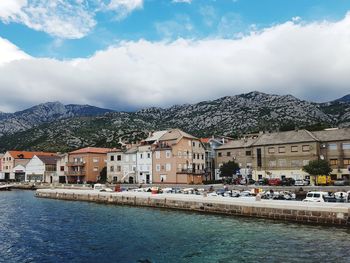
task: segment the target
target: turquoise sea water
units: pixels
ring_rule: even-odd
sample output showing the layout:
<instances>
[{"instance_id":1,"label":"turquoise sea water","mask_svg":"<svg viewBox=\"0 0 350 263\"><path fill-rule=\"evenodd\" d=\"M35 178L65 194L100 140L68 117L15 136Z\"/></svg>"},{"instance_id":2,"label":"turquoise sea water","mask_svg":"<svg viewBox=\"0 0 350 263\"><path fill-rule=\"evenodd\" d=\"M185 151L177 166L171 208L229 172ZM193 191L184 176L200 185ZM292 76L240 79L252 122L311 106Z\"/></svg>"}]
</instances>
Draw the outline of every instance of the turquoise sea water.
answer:
<instances>
[{"instance_id":1,"label":"turquoise sea water","mask_svg":"<svg viewBox=\"0 0 350 263\"><path fill-rule=\"evenodd\" d=\"M340 262L350 262L350 229L302 225L277 222L266 220L213 215L147 208L142 208L42 199L36 199L32 191L12 191L10 192L0 192L0 262Z\"/></svg>"}]
</instances>

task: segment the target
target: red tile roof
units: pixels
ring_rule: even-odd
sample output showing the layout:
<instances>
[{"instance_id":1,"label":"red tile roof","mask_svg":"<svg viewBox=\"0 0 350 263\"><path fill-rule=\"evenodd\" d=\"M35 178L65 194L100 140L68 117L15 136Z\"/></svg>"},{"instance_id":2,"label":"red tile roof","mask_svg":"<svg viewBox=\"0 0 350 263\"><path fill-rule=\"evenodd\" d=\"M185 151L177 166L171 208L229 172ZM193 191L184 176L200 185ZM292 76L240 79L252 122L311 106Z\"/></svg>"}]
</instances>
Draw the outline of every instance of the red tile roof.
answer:
<instances>
[{"instance_id":1,"label":"red tile roof","mask_svg":"<svg viewBox=\"0 0 350 263\"><path fill-rule=\"evenodd\" d=\"M88 153L92 153L105 154L114 150L110 148L105 148L91 147L87 147L85 148L80 149L70 152L70 154L77 154Z\"/></svg>"},{"instance_id":2,"label":"red tile roof","mask_svg":"<svg viewBox=\"0 0 350 263\"><path fill-rule=\"evenodd\" d=\"M21 151L11 150L13 151L8 151L11 156L15 159L31 159L34 155L47 156L54 156L58 155L56 153L44 152L37 152Z\"/></svg>"},{"instance_id":3,"label":"red tile roof","mask_svg":"<svg viewBox=\"0 0 350 263\"><path fill-rule=\"evenodd\" d=\"M200 141L203 143L208 143L211 138L200 138Z\"/></svg>"}]
</instances>

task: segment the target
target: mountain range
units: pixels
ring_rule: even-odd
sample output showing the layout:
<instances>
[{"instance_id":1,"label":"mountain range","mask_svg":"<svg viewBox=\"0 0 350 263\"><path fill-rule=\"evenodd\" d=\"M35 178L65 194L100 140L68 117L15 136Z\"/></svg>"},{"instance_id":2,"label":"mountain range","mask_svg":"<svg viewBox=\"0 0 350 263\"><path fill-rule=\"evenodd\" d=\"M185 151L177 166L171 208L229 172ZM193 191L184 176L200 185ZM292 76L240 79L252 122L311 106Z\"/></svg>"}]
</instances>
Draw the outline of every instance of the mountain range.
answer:
<instances>
[{"instance_id":1,"label":"mountain range","mask_svg":"<svg viewBox=\"0 0 350 263\"><path fill-rule=\"evenodd\" d=\"M63 152L82 147L91 146L118 147L121 142L132 142L140 140L146 137L150 131L178 127L189 133L199 137L222 135L237 137L245 133L261 131L273 131L305 128L313 130L329 127L350 127L350 94L337 100L325 103L318 103L301 100L290 95L273 95L255 91L249 93L233 96L228 96L215 100L201 102L194 104L177 105L167 108L148 108L133 112L119 112L87 105L64 105L59 102L51 102L38 105L23 111L12 113L0 113L0 152L11 149L59 151Z\"/></svg>"}]
</instances>

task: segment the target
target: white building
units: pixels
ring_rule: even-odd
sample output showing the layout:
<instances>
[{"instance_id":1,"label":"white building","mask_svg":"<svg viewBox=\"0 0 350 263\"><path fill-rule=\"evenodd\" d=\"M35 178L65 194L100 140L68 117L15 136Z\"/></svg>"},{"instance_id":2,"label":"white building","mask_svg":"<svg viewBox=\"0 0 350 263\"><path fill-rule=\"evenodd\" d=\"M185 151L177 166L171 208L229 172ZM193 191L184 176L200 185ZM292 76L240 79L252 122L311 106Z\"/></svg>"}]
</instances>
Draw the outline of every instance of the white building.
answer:
<instances>
[{"instance_id":1,"label":"white building","mask_svg":"<svg viewBox=\"0 0 350 263\"><path fill-rule=\"evenodd\" d=\"M143 145L138 147L137 154L137 179L136 177L137 182L142 183L148 183L146 184L152 183L152 149L151 145Z\"/></svg>"},{"instance_id":2,"label":"white building","mask_svg":"<svg viewBox=\"0 0 350 263\"><path fill-rule=\"evenodd\" d=\"M123 176L121 180L123 182L135 183L139 183L137 180L137 150L138 152L137 146L134 146L124 152L124 157L122 165L123 172Z\"/></svg>"},{"instance_id":3,"label":"white building","mask_svg":"<svg viewBox=\"0 0 350 263\"><path fill-rule=\"evenodd\" d=\"M35 182L47 182L52 183L54 182L54 178L56 174L57 156L38 156L36 155L27 163L26 168L26 181Z\"/></svg>"}]
</instances>

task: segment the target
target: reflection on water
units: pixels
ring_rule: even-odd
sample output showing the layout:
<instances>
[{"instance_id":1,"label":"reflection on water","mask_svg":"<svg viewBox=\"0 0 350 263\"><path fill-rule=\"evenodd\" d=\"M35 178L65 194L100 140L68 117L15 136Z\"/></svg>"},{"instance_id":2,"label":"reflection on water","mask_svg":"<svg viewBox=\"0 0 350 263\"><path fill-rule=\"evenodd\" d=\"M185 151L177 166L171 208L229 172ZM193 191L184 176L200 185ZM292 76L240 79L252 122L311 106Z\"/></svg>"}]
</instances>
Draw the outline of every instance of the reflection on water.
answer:
<instances>
[{"instance_id":1,"label":"reflection on water","mask_svg":"<svg viewBox=\"0 0 350 263\"><path fill-rule=\"evenodd\" d=\"M212 215L147 208L141 208L41 199L33 197L34 191L12 191L10 192L0 192L0 262L350 262L350 230L345 228L334 228L283 223L266 220Z\"/></svg>"}]
</instances>

